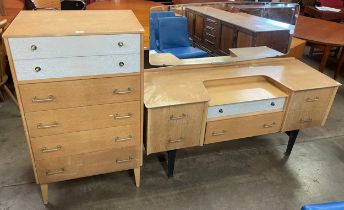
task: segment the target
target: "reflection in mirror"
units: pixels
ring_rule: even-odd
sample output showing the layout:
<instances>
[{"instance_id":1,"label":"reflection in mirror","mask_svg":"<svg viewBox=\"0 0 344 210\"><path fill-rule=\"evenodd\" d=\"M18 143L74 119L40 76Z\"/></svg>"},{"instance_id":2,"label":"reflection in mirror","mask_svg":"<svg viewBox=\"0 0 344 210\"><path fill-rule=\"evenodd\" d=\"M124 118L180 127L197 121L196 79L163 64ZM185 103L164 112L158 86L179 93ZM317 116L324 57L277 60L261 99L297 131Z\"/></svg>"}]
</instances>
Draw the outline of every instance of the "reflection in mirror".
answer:
<instances>
[{"instance_id":1,"label":"reflection in mirror","mask_svg":"<svg viewBox=\"0 0 344 210\"><path fill-rule=\"evenodd\" d=\"M272 2L236 1L218 2L172 5L155 7L151 8L150 15L150 51L149 49L150 64L154 66L179 65L215 63L230 63L245 60L249 60L286 55L288 52L294 28L299 11L299 5L290 3Z\"/></svg>"}]
</instances>

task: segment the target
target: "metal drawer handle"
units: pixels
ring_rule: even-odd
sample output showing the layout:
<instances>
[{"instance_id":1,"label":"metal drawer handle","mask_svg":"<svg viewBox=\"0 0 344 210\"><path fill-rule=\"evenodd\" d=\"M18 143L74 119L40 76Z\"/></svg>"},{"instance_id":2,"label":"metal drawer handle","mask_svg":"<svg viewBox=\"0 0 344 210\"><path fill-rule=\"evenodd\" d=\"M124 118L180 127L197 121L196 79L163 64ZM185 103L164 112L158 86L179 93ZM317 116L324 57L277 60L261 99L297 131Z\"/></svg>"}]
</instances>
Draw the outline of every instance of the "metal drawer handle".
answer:
<instances>
[{"instance_id":1,"label":"metal drawer handle","mask_svg":"<svg viewBox=\"0 0 344 210\"><path fill-rule=\"evenodd\" d=\"M37 46L35 45L31 45L31 51L33 51L37 50Z\"/></svg>"},{"instance_id":2,"label":"metal drawer handle","mask_svg":"<svg viewBox=\"0 0 344 210\"><path fill-rule=\"evenodd\" d=\"M49 148L45 147L44 147L41 149L42 153L46 153L58 151L62 150L62 146L61 145L57 145L59 146L56 146L56 148L47 149Z\"/></svg>"},{"instance_id":3,"label":"metal drawer handle","mask_svg":"<svg viewBox=\"0 0 344 210\"><path fill-rule=\"evenodd\" d=\"M113 115L109 115L109 116L114 118L115 119L124 119L132 117L133 114L131 113L126 114L128 115L121 116L118 114Z\"/></svg>"},{"instance_id":4,"label":"metal drawer handle","mask_svg":"<svg viewBox=\"0 0 344 210\"><path fill-rule=\"evenodd\" d=\"M41 71L41 67L35 67L35 69L34 69L36 72L40 72Z\"/></svg>"},{"instance_id":5,"label":"metal drawer handle","mask_svg":"<svg viewBox=\"0 0 344 210\"><path fill-rule=\"evenodd\" d=\"M306 102L315 102L319 100L319 97L314 97L316 98L308 98L307 97Z\"/></svg>"},{"instance_id":6,"label":"metal drawer handle","mask_svg":"<svg viewBox=\"0 0 344 210\"><path fill-rule=\"evenodd\" d=\"M181 142L185 139L182 137L178 138L180 139L174 139L176 140L169 139L169 143L176 143Z\"/></svg>"},{"instance_id":7,"label":"metal drawer handle","mask_svg":"<svg viewBox=\"0 0 344 210\"><path fill-rule=\"evenodd\" d=\"M212 31L216 29L215 28L208 26L206 26L206 29L208 29Z\"/></svg>"},{"instance_id":8,"label":"metal drawer handle","mask_svg":"<svg viewBox=\"0 0 344 210\"><path fill-rule=\"evenodd\" d=\"M56 98L55 96L51 95L50 94L47 98L41 99L36 96L32 99L32 102L35 103L50 102L55 100Z\"/></svg>"},{"instance_id":9,"label":"metal drawer handle","mask_svg":"<svg viewBox=\"0 0 344 210\"><path fill-rule=\"evenodd\" d=\"M116 163L121 164L122 163L126 163L132 161L134 158L131 156L130 155L128 159L118 160L116 160Z\"/></svg>"},{"instance_id":10,"label":"metal drawer handle","mask_svg":"<svg viewBox=\"0 0 344 210\"><path fill-rule=\"evenodd\" d=\"M300 123L308 123L312 122L312 118L309 118L305 120L301 119L300 118Z\"/></svg>"},{"instance_id":11,"label":"metal drawer handle","mask_svg":"<svg viewBox=\"0 0 344 210\"><path fill-rule=\"evenodd\" d=\"M212 132L212 136L220 136L225 134L226 132L226 130L221 130L223 131L215 132L217 131Z\"/></svg>"},{"instance_id":12,"label":"metal drawer handle","mask_svg":"<svg viewBox=\"0 0 344 210\"><path fill-rule=\"evenodd\" d=\"M185 118L187 115L185 113L181 113L183 114L181 115L177 117L176 117L173 115L170 116L170 120L179 120Z\"/></svg>"},{"instance_id":13,"label":"metal drawer handle","mask_svg":"<svg viewBox=\"0 0 344 210\"><path fill-rule=\"evenodd\" d=\"M112 94L127 94L132 92L132 89L131 88L127 88L127 90L121 90L123 91L116 89L112 92L114 93Z\"/></svg>"},{"instance_id":14,"label":"metal drawer handle","mask_svg":"<svg viewBox=\"0 0 344 210\"><path fill-rule=\"evenodd\" d=\"M122 42L118 42L118 46L121 47L125 46L124 45L124 43Z\"/></svg>"},{"instance_id":15,"label":"metal drawer handle","mask_svg":"<svg viewBox=\"0 0 344 210\"><path fill-rule=\"evenodd\" d=\"M217 24L217 21L207 18L206 20L209 22L211 22Z\"/></svg>"},{"instance_id":16,"label":"metal drawer handle","mask_svg":"<svg viewBox=\"0 0 344 210\"><path fill-rule=\"evenodd\" d=\"M270 124L264 124L263 127L266 128L270 128L275 126L277 124L274 122Z\"/></svg>"},{"instance_id":17,"label":"metal drawer handle","mask_svg":"<svg viewBox=\"0 0 344 210\"><path fill-rule=\"evenodd\" d=\"M133 139L132 135L130 135L126 138L122 138L117 136L115 139L116 142L121 142L126 141L133 140Z\"/></svg>"},{"instance_id":18,"label":"metal drawer handle","mask_svg":"<svg viewBox=\"0 0 344 210\"><path fill-rule=\"evenodd\" d=\"M53 122L53 123L49 125L45 125L41 123L40 122L37 126L37 129L44 129L51 128L55 128L59 126L58 122L54 121L56 122Z\"/></svg>"},{"instance_id":19,"label":"metal drawer handle","mask_svg":"<svg viewBox=\"0 0 344 210\"><path fill-rule=\"evenodd\" d=\"M122 67L125 65L124 62L119 62L119 66Z\"/></svg>"},{"instance_id":20,"label":"metal drawer handle","mask_svg":"<svg viewBox=\"0 0 344 210\"><path fill-rule=\"evenodd\" d=\"M46 171L46 175L48 176L53 175L65 173L63 172L65 171L64 168L59 168L61 169L51 170Z\"/></svg>"},{"instance_id":21,"label":"metal drawer handle","mask_svg":"<svg viewBox=\"0 0 344 210\"><path fill-rule=\"evenodd\" d=\"M205 40L205 41L213 45L215 45L215 43L206 39Z\"/></svg>"},{"instance_id":22,"label":"metal drawer handle","mask_svg":"<svg viewBox=\"0 0 344 210\"><path fill-rule=\"evenodd\" d=\"M215 38L215 36L211 34L206 32L206 35L211 37L214 38Z\"/></svg>"}]
</instances>

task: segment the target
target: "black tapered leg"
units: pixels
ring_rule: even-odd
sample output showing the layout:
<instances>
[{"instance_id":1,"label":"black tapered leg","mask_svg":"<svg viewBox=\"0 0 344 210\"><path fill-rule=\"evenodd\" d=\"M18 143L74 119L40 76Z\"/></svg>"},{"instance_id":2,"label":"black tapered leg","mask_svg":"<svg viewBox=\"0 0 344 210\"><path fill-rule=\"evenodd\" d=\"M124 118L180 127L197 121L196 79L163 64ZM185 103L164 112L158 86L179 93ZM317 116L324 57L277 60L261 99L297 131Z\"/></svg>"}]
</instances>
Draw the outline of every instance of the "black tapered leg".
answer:
<instances>
[{"instance_id":1,"label":"black tapered leg","mask_svg":"<svg viewBox=\"0 0 344 210\"><path fill-rule=\"evenodd\" d=\"M168 175L169 179L171 177L173 177L174 169L175 162L176 156L176 154L177 150L172 150L167 152L168 156Z\"/></svg>"},{"instance_id":2,"label":"black tapered leg","mask_svg":"<svg viewBox=\"0 0 344 210\"><path fill-rule=\"evenodd\" d=\"M289 136L289 139L287 147L285 154L288 155L290 155L291 151L292 151L293 147L298 135L299 131L300 130L292 130L294 131L289 131L285 133Z\"/></svg>"}]
</instances>

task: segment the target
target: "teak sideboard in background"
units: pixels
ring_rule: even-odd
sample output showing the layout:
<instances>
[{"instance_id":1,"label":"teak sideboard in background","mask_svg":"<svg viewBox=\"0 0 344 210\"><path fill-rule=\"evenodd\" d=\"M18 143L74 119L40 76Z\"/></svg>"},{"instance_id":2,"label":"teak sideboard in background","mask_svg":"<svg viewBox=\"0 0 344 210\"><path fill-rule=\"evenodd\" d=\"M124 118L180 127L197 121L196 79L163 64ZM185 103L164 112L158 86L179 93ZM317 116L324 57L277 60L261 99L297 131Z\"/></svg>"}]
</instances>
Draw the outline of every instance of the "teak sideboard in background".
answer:
<instances>
[{"instance_id":1,"label":"teak sideboard in background","mask_svg":"<svg viewBox=\"0 0 344 210\"><path fill-rule=\"evenodd\" d=\"M31 155L36 181L41 187L44 204L48 202L48 183L123 170L134 169L136 185L140 186L140 166L142 166L143 94L143 29L132 11L21 11L4 34L4 38L8 54L24 127Z\"/></svg>"},{"instance_id":2,"label":"teak sideboard in background","mask_svg":"<svg viewBox=\"0 0 344 210\"><path fill-rule=\"evenodd\" d=\"M145 146L148 154L167 151L168 155L168 175L173 176L174 165L177 149L237 139L278 132L285 132L289 135L289 139L286 154L290 154L300 129L312 127L324 126L337 91L339 83L294 58L274 58L240 62L236 64L218 65L198 65L169 67L145 70L144 93L146 132Z\"/></svg>"}]
</instances>

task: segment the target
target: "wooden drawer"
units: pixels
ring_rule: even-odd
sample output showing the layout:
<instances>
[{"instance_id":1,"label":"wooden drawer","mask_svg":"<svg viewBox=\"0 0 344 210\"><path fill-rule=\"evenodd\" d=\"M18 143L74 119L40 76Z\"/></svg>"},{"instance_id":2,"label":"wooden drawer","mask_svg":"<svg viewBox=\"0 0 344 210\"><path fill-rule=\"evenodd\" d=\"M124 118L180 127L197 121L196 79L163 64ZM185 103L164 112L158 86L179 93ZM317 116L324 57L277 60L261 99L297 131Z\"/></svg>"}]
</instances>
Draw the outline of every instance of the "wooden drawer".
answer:
<instances>
[{"instance_id":1,"label":"wooden drawer","mask_svg":"<svg viewBox=\"0 0 344 210\"><path fill-rule=\"evenodd\" d=\"M207 16L204 20L205 26L210 26L216 28L217 28L220 23L218 20L208 17Z\"/></svg>"},{"instance_id":2,"label":"wooden drawer","mask_svg":"<svg viewBox=\"0 0 344 210\"><path fill-rule=\"evenodd\" d=\"M320 89L304 91L295 92L291 100L289 107L290 110L304 110L315 109L323 107L327 107L329 103L329 101L333 94L333 91L335 91L335 88L323 88L325 89Z\"/></svg>"},{"instance_id":3,"label":"wooden drawer","mask_svg":"<svg viewBox=\"0 0 344 210\"><path fill-rule=\"evenodd\" d=\"M38 37L16 38L9 38L10 49L14 60L24 59L54 58L84 56L93 56L119 54L123 54L140 53L140 34L122 34L120 35L105 35L83 36L71 36L49 37Z\"/></svg>"},{"instance_id":4,"label":"wooden drawer","mask_svg":"<svg viewBox=\"0 0 344 210\"><path fill-rule=\"evenodd\" d=\"M286 99L287 98L277 98L273 99L270 99L253 101L240 103L236 103L223 105L213 106L208 107L208 119L219 117L223 117L242 114L257 112L272 111L279 110L283 110Z\"/></svg>"},{"instance_id":5,"label":"wooden drawer","mask_svg":"<svg viewBox=\"0 0 344 210\"><path fill-rule=\"evenodd\" d=\"M43 59L27 60L20 60L14 61L14 65L16 70L17 79L18 81L29 80L35 80L70 77L90 76L108 74L114 74L135 73L140 72L140 53L136 54L114 55L102 56L82 57L60 58Z\"/></svg>"},{"instance_id":6,"label":"wooden drawer","mask_svg":"<svg viewBox=\"0 0 344 210\"><path fill-rule=\"evenodd\" d=\"M324 120L327 109L327 107L324 107L316 109L300 110L289 111L286 117L286 122L283 127L283 130L286 131L295 130L303 128L316 127L322 126L322 124Z\"/></svg>"},{"instance_id":7,"label":"wooden drawer","mask_svg":"<svg viewBox=\"0 0 344 210\"><path fill-rule=\"evenodd\" d=\"M88 176L112 172L116 171L132 169L140 166L140 147L131 147L124 149L114 149L90 153L86 153L77 155L70 156L51 159L41 160L36 161L36 168L39 181L40 184L53 182L71 179Z\"/></svg>"},{"instance_id":8,"label":"wooden drawer","mask_svg":"<svg viewBox=\"0 0 344 210\"><path fill-rule=\"evenodd\" d=\"M122 102L140 100L140 76L127 76L125 77L118 77L95 79L80 80L44 83L39 83L19 85L19 89L22 96L22 100L24 111L27 112L46 110L61 108L65 108L81 106L112 103L117 102Z\"/></svg>"},{"instance_id":9,"label":"wooden drawer","mask_svg":"<svg viewBox=\"0 0 344 210\"><path fill-rule=\"evenodd\" d=\"M106 149L123 148L134 146L140 146L140 129L139 125L129 125L127 126L123 126L92 130L87 131L75 132L57 135L32 138L31 143L35 159L39 160L60 157L92 152L104 150Z\"/></svg>"},{"instance_id":10,"label":"wooden drawer","mask_svg":"<svg viewBox=\"0 0 344 210\"><path fill-rule=\"evenodd\" d=\"M139 101L130 102L110 104L63 109L44 111L30 112L25 114L26 118L29 135L33 137L45 136L77 131L83 131L93 129L103 128L117 126L133 124L139 124L140 120L140 111L141 105Z\"/></svg>"},{"instance_id":11,"label":"wooden drawer","mask_svg":"<svg viewBox=\"0 0 344 210\"><path fill-rule=\"evenodd\" d=\"M266 134L270 133L279 132L281 128L282 121L284 112L274 112L270 113L253 115L238 117L229 118L221 120L211 121L207 122L205 138L205 144L213 143L218 142L248 137Z\"/></svg>"},{"instance_id":12,"label":"wooden drawer","mask_svg":"<svg viewBox=\"0 0 344 210\"><path fill-rule=\"evenodd\" d=\"M147 140L146 144L147 150L147 154L183 148L200 145L200 141L202 130L202 124L204 120L205 103L197 103L195 104L182 105L150 109L148 109L148 114L147 118L148 122L147 127Z\"/></svg>"}]
</instances>

